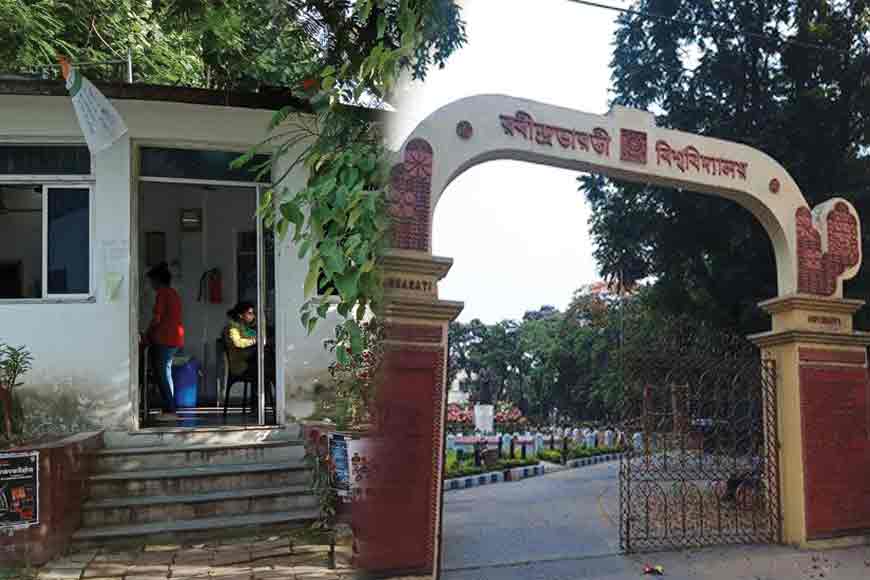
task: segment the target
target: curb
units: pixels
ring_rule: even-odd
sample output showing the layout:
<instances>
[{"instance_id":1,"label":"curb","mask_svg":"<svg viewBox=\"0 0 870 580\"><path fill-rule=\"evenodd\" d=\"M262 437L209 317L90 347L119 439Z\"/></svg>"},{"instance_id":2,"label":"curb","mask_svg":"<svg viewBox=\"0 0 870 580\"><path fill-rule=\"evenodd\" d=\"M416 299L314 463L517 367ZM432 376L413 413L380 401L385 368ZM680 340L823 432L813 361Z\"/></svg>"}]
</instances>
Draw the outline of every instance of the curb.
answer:
<instances>
[{"instance_id":1,"label":"curb","mask_svg":"<svg viewBox=\"0 0 870 580\"><path fill-rule=\"evenodd\" d=\"M610 454L600 455L588 458L569 460L566 464L566 468L576 468L601 463L619 460L624 454L618 453L616 454Z\"/></svg>"},{"instance_id":2,"label":"curb","mask_svg":"<svg viewBox=\"0 0 870 580\"><path fill-rule=\"evenodd\" d=\"M543 463L536 466L521 467L508 470L450 479L443 481L443 491L452 491L487 485L515 481L543 475L547 472ZM554 469L553 472L619 460L623 454L607 454L581 459L570 460L560 469ZM506 480L505 476L506 472L510 474Z\"/></svg>"},{"instance_id":3,"label":"curb","mask_svg":"<svg viewBox=\"0 0 870 580\"><path fill-rule=\"evenodd\" d=\"M545 474L545 468L542 464L530 466L515 468L507 470L445 480L443 486L444 491L451 491L470 488L485 485L516 481ZM509 474L506 479L505 474Z\"/></svg>"}]
</instances>

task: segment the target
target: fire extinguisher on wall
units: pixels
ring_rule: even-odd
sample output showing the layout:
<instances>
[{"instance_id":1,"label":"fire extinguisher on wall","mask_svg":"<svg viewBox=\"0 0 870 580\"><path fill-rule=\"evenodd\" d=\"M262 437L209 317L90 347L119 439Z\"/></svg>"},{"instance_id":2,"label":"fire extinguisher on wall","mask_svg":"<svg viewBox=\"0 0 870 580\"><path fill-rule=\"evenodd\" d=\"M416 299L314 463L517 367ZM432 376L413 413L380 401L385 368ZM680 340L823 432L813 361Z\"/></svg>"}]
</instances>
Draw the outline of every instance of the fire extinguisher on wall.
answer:
<instances>
[{"instance_id":1,"label":"fire extinguisher on wall","mask_svg":"<svg viewBox=\"0 0 870 580\"><path fill-rule=\"evenodd\" d=\"M204 298L209 304L220 304L223 302L222 297L222 278L219 268L214 268L203 273L200 280L199 291L197 301L202 302Z\"/></svg>"}]
</instances>

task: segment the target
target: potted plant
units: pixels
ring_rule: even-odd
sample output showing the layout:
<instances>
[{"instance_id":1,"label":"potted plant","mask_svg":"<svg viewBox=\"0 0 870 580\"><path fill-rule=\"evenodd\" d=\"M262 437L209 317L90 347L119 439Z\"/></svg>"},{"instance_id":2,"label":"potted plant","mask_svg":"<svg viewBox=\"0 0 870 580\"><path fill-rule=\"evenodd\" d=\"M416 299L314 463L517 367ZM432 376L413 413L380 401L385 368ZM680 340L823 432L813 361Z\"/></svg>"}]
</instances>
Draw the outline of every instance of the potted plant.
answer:
<instances>
[{"instance_id":1,"label":"potted plant","mask_svg":"<svg viewBox=\"0 0 870 580\"><path fill-rule=\"evenodd\" d=\"M12 347L0 342L0 403L3 409L3 423L4 435L7 441L12 441L14 437L13 418L16 413L16 408L14 394L14 389L23 383L19 382L22 376L32 369L32 355L24 346Z\"/></svg>"}]
</instances>

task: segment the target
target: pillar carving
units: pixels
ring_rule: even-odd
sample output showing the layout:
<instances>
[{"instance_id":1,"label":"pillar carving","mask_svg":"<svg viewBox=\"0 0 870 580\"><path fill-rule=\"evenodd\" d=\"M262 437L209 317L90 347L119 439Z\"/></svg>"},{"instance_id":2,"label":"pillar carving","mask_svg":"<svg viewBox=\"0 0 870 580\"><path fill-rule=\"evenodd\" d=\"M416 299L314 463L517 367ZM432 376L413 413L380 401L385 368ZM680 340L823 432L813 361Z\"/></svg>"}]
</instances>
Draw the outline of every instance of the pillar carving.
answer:
<instances>
[{"instance_id":1,"label":"pillar carving","mask_svg":"<svg viewBox=\"0 0 870 580\"><path fill-rule=\"evenodd\" d=\"M783 541L803 547L819 547L862 541L857 537L870 531L870 464L870 388L867 372L867 347L870 343L870 334L853 330L853 314L865 304L861 301L802 294L796 294L762 302L760 306L772 316L772 331L749 337L761 348L763 358L775 360L777 371L777 394L780 485L783 515Z\"/></svg>"}]
</instances>

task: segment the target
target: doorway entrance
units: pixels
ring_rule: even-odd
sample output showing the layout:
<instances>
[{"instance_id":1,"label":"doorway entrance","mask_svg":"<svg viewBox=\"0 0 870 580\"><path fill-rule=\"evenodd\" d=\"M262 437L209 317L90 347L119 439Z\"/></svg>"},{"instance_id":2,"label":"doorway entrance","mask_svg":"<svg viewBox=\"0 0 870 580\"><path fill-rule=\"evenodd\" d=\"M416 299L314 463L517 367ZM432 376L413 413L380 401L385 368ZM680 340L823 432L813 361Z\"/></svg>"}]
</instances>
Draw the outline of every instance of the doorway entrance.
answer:
<instances>
[{"instance_id":1,"label":"doorway entrance","mask_svg":"<svg viewBox=\"0 0 870 580\"><path fill-rule=\"evenodd\" d=\"M274 235L255 216L263 185L243 181L164 176L174 173L188 163L196 163L195 156L236 155L174 150L144 149L138 195L138 257L139 277L138 332L147 330L154 309L155 293L145 275L153 266L166 262L172 275L172 286L181 297L185 344L173 361L174 398L178 410L174 416L164 412L166 405L161 396L151 347L142 340L139 349L139 426L146 428L159 428L273 425L277 423L275 350L271 339L275 334L275 268ZM229 311L242 304L256 316L251 326L244 321L245 341L235 342L227 331L231 320Z\"/></svg>"}]
</instances>

